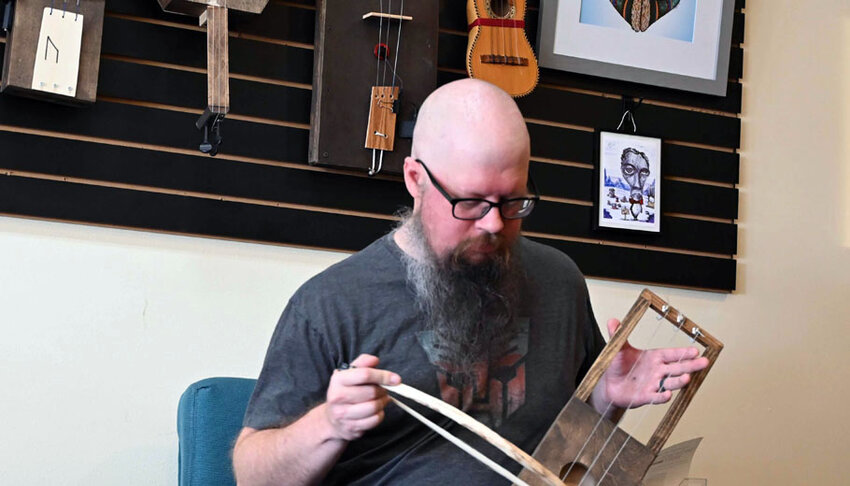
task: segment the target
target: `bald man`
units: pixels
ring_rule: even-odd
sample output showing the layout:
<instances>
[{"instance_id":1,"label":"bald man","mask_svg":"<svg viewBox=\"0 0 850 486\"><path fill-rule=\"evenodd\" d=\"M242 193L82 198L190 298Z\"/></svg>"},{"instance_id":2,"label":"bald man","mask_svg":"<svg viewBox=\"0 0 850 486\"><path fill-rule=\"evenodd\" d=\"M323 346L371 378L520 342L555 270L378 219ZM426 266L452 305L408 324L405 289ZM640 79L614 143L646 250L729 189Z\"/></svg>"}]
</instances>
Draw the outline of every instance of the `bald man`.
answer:
<instances>
[{"instance_id":1,"label":"bald man","mask_svg":"<svg viewBox=\"0 0 850 486\"><path fill-rule=\"evenodd\" d=\"M529 452L536 446L604 345L590 305L584 280L574 263L563 253L520 237L521 220L530 214L539 198L528 176L530 145L525 122L512 98L489 83L469 79L443 85L423 103L414 133L412 152L403 165L405 184L414 204L395 231L308 281L290 300L274 333L234 451L234 469L240 485L291 484L439 484L494 485L505 480L389 402L381 384L405 383L461 408ZM668 401L672 391L687 384L690 373L708 364L692 348L653 350L628 377L638 351L626 346L592 395L592 403L603 414L623 407ZM468 431L439 415L424 413L466 441L480 445ZM493 458L512 471L519 471L519 466L499 454ZM612 319L607 326L612 333L620 323Z\"/></svg>"}]
</instances>

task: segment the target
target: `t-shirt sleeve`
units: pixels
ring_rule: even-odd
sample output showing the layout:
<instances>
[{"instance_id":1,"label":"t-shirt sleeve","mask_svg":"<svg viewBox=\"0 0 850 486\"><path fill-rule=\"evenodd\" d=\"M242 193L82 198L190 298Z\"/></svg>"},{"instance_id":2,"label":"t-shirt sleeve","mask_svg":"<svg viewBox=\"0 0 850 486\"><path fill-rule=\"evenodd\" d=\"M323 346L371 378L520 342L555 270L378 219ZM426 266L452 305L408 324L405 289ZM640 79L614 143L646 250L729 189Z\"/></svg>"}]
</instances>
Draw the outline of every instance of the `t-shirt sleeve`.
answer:
<instances>
[{"instance_id":1,"label":"t-shirt sleeve","mask_svg":"<svg viewBox=\"0 0 850 486\"><path fill-rule=\"evenodd\" d=\"M286 307L275 329L256 385L243 420L243 426L259 429L281 427L294 421L325 400L327 385L336 365L327 345L326 337L312 326L308 318L299 309L294 297Z\"/></svg>"}]
</instances>

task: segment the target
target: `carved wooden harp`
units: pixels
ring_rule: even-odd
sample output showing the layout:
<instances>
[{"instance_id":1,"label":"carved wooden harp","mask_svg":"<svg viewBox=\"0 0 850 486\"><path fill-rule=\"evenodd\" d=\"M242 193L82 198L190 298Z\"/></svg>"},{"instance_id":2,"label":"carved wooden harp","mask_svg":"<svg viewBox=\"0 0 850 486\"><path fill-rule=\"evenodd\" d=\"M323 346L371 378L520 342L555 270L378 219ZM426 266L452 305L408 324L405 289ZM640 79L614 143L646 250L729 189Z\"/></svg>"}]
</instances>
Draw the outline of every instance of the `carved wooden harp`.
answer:
<instances>
[{"instance_id":1,"label":"carved wooden harp","mask_svg":"<svg viewBox=\"0 0 850 486\"><path fill-rule=\"evenodd\" d=\"M564 484L575 486L636 486L640 484L647 470L661 450L723 348L723 344L649 290L644 289L615 334L603 350L568 403L561 412L531 456L460 410L422 392L403 385L385 387L389 391L435 410L473 432L526 468L517 477L427 419L392 397L397 404L438 433L513 483L528 486L560 486ZM598 382L645 313L650 308L677 328L675 332L682 331L705 348L703 354L709 361L708 367L691 375L691 382L681 389L646 446L600 415L587 401Z\"/></svg>"},{"instance_id":2,"label":"carved wooden harp","mask_svg":"<svg viewBox=\"0 0 850 486\"><path fill-rule=\"evenodd\" d=\"M567 404L562 410L534 452L533 457L556 474L567 484L626 486L638 486L664 445L713 365L723 347L722 343L648 289L644 289L622 322L621 326L603 350ZM704 348L702 356L708 358L709 364L707 368L692 374L690 383L679 392L647 444L643 444L600 415L587 401L598 382L648 309L651 309ZM520 477L531 485L546 484L524 470Z\"/></svg>"}]
</instances>

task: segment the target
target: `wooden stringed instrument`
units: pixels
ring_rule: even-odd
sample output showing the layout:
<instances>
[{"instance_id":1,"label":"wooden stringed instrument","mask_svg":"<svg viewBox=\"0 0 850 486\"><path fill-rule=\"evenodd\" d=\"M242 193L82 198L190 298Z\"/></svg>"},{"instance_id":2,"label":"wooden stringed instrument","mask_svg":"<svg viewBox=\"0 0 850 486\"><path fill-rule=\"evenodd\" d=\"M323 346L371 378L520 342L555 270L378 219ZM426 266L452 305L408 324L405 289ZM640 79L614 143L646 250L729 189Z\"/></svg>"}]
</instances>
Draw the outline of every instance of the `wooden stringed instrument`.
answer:
<instances>
[{"instance_id":1,"label":"wooden stringed instrument","mask_svg":"<svg viewBox=\"0 0 850 486\"><path fill-rule=\"evenodd\" d=\"M526 4L525 0L468 0L467 11L469 30L469 38L467 52L467 70L470 77L485 80L503 89L512 96L517 97L529 94L537 85L539 76L537 60L524 30L525 22Z\"/></svg>"},{"instance_id":2,"label":"wooden stringed instrument","mask_svg":"<svg viewBox=\"0 0 850 486\"><path fill-rule=\"evenodd\" d=\"M230 107L229 75L228 10L255 13L261 13L269 0L157 0L164 11L199 17L199 25L207 24L207 104L202 115L195 123L196 127L204 133L203 141L198 148L202 152L215 157L221 143L221 124Z\"/></svg>"},{"instance_id":3,"label":"wooden stringed instrument","mask_svg":"<svg viewBox=\"0 0 850 486\"><path fill-rule=\"evenodd\" d=\"M561 411L531 456L467 414L438 399L406 385L386 386L394 403L446 439L450 441L506 479L519 486L638 486L668 439L723 349L721 342L648 289L644 289L567 404ZM650 309L658 314L658 321L665 320L674 326L673 334L682 332L705 348L702 354L710 363L705 369L692 374L690 382L678 392L648 443L644 445L605 417L612 403L600 414L588 401L592 392L646 312ZM517 476L400 401L395 395L412 400L446 416L485 440L525 468Z\"/></svg>"}]
</instances>

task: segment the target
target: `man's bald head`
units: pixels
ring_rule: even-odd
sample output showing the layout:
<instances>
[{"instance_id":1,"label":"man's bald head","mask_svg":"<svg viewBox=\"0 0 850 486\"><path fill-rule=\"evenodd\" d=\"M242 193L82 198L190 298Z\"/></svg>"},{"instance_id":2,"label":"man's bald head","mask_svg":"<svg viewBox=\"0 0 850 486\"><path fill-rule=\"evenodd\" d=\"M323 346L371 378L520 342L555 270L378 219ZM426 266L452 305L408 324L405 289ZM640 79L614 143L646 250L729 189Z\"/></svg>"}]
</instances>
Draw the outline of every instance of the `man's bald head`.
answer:
<instances>
[{"instance_id":1,"label":"man's bald head","mask_svg":"<svg viewBox=\"0 0 850 486\"><path fill-rule=\"evenodd\" d=\"M447 164L480 162L491 163L510 161L527 165L530 145L527 129L521 113L513 99L498 87L484 81L473 79L464 79L441 86L427 98L421 107L414 132L412 151L412 157L428 161L429 166L439 167Z\"/></svg>"}]
</instances>

